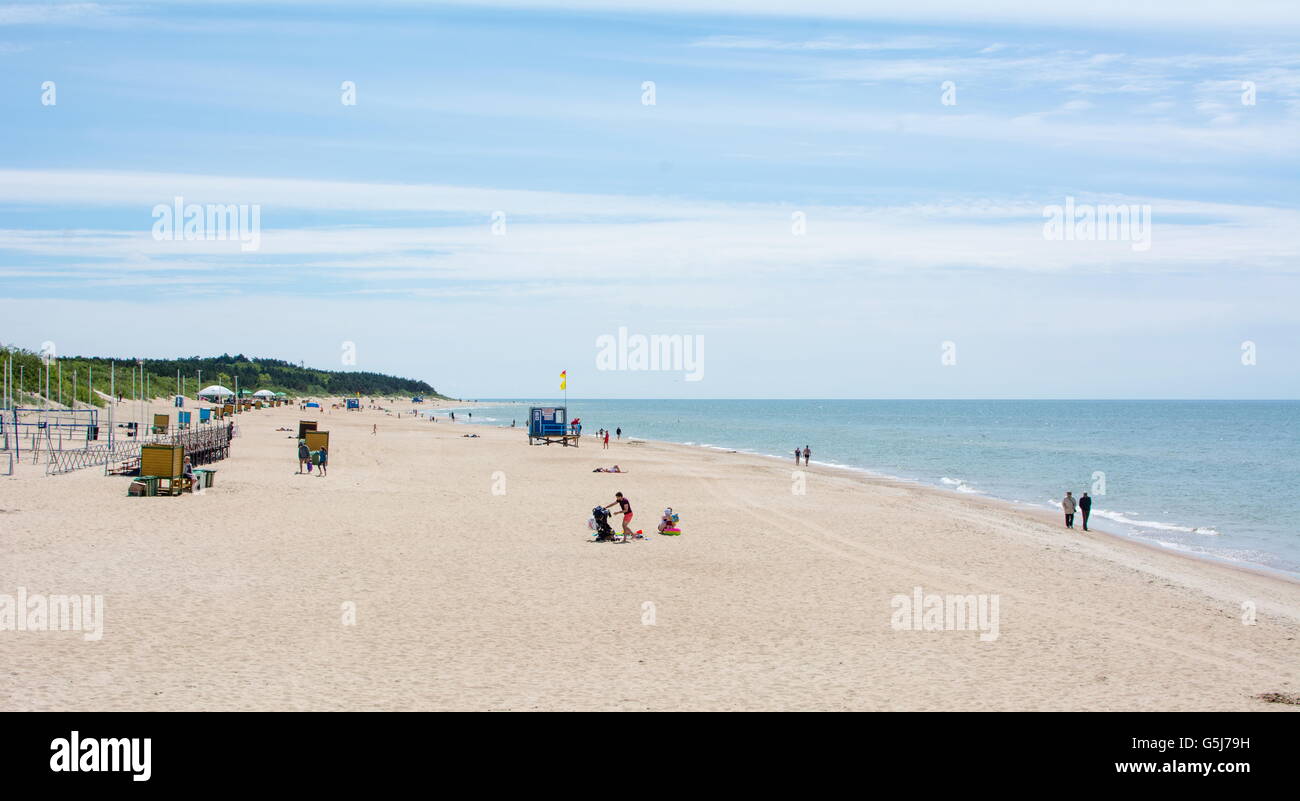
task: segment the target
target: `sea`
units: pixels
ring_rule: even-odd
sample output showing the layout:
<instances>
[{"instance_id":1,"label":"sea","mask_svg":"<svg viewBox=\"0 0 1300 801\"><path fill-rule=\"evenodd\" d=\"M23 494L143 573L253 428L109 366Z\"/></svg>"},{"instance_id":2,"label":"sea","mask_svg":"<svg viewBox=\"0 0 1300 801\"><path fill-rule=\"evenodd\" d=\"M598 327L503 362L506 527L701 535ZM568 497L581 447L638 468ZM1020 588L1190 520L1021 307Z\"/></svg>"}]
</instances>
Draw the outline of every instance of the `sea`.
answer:
<instances>
[{"instance_id":1,"label":"sea","mask_svg":"<svg viewBox=\"0 0 1300 801\"><path fill-rule=\"evenodd\" d=\"M793 464L793 449L809 446L814 462L1042 509L1057 509L1066 490L1093 495L1092 527L1185 553L1300 576L1300 401L1089 400L567 400L569 419L581 418L584 436L600 428L619 429L628 437L764 455ZM526 427L529 405L557 405L557 400L497 400L457 410L457 420L471 424Z\"/></svg>"}]
</instances>

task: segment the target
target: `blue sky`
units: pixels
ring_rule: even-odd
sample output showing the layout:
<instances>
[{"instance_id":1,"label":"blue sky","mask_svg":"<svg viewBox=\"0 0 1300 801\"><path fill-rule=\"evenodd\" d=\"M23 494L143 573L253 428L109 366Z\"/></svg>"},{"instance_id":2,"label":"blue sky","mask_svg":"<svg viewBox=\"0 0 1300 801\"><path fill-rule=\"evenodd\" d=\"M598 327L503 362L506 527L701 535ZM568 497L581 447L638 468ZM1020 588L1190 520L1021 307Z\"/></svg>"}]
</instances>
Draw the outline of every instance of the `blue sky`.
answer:
<instances>
[{"instance_id":1,"label":"blue sky","mask_svg":"<svg viewBox=\"0 0 1300 801\"><path fill-rule=\"evenodd\" d=\"M901 7L847 2L545 2L351 5L270 1L258 3L9 4L0 13L0 339L34 349L48 339L64 354L159 356L241 352L342 369L343 343L354 343L358 368L416 376L464 397L538 396L553 392L558 370L569 369L571 395L613 397L1300 397L1300 46L1300 8L1288 3L1092 3L1074 6L922 0ZM178 196L197 204L258 204L262 229L256 252L229 241L155 241L152 210ZM705 341L702 381L685 381L682 371L597 371L595 340L622 328L648 335L689 335ZM1124 241L1053 241L1043 237L1044 208L1076 202L1151 208L1150 248ZM341 103L343 81L356 84L356 105ZM1257 364L1241 364L1244 341L1255 343ZM956 364L942 363L943 343L953 343ZM150 322L160 308L176 323ZM52 80L56 103L41 103Z\"/></svg>"}]
</instances>

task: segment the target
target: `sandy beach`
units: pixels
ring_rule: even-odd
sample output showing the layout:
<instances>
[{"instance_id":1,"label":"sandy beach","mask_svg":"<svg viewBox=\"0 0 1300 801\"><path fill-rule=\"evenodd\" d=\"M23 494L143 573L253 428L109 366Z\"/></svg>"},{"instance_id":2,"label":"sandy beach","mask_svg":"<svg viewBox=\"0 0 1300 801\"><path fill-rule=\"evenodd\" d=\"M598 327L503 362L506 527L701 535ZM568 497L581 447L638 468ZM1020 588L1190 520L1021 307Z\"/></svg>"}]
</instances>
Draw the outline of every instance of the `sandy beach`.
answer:
<instances>
[{"instance_id":1,"label":"sandy beach","mask_svg":"<svg viewBox=\"0 0 1300 801\"><path fill-rule=\"evenodd\" d=\"M1300 583L1183 556L1098 533L1067 532L1057 521L995 502L813 465L801 479L790 464L763 457L656 443L528 447L524 431L395 417L380 411L305 413L292 406L238 415L239 434L210 491L173 498L127 498L127 480L94 468L51 478L29 464L0 481L0 592L103 594L103 637L90 642L79 632L0 631L0 710L787 710L1296 710L1255 696L1300 691ZM982 639L976 630L900 630L894 600L924 594L997 597L997 636ZM649 541L595 545L585 524L593 505L611 503L617 490L627 494ZM312 418L332 434L329 476L298 474L292 426ZM682 537L653 534L665 505L682 514ZM626 475L592 473L617 462ZM1243 624L1244 603L1256 613L1254 625Z\"/></svg>"}]
</instances>

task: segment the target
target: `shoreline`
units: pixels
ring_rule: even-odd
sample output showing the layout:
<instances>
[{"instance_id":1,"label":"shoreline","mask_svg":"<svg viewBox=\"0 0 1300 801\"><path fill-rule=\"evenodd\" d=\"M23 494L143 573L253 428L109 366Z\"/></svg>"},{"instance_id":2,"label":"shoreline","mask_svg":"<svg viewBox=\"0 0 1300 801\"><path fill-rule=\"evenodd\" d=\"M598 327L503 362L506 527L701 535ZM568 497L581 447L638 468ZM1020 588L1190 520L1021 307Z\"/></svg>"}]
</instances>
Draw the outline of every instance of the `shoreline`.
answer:
<instances>
[{"instance_id":1,"label":"shoreline","mask_svg":"<svg viewBox=\"0 0 1300 801\"><path fill-rule=\"evenodd\" d=\"M1125 524L1094 511L1087 534L1097 533L1122 542L1185 558L1282 580L1300 586L1300 573L1293 572L1223 556L1187 550L1149 540L1114 529ZM923 480L892 475L869 468L814 460L812 464L827 469L840 470L877 480L936 491L943 494L977 501L981 500L1003 505L1010 511L1033 516L1041 522L1053 523L1065 533L1083 533L1080 528L1066 529L1061 518L1062 512L1028 502L1001 497L981 491L963 492ZM682 442L641 437L627 437L624 441L639 440L644 442L717 452L754 456L788 463L789 455L780 455L709 443ZM535 401L489 401L477 404L487 407L519 404L526 407ZM494 423L467 423L509 429L509 425ZM1076 516L1076 525L1080 524L1080 518Z\"/></svg>"},{"instance_id":2,"label":"shoreline","mask_svg":"<svg viewBox=\"0 0 1300 801\"><path fill-rule=\"evenodd\" d=\"M988 505L999 511L1025 517L1037 523L1058 529L1065 537L1084 534L1080 528L1066 529L1059 513L1033 507L1026 503L980 494L962 493L918 480L892 476L861 468L814 461L813 465L821 469L846 473L851 478L865 483L900 488L971 503ZM1197 553L1182 551L1115 532L1099 528L1094 525L1085 534L1101 534L1101 541L1115 546L1136 547L1153 554L1178 558L1194 564L1229 570L1283 583L1300 588L1300 577L1259 565L1237 562ZM700 445L639 438L643 442L661 447L700 450L782 461L781 457L709 445Z\"/></svg>"}]
</instances>

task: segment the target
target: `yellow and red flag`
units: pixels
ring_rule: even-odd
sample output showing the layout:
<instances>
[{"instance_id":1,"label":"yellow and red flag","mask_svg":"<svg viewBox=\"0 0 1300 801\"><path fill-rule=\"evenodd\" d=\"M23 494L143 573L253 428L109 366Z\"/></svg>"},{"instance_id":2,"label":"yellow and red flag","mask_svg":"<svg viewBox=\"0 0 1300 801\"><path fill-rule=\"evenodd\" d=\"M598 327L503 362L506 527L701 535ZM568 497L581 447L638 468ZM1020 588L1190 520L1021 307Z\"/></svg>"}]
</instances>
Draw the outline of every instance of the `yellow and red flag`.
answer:
<instances>
[{"instance_id":1,"label":"yellow and red flag","mask_svg":"<svg viewBox=\"0 0 1300 801\"><path fill-rule=\"evenodd\" d=\"M567 390L567 370L561 372L560 377L561 377L560 390Z\"/></svg>"}]
</instances>

